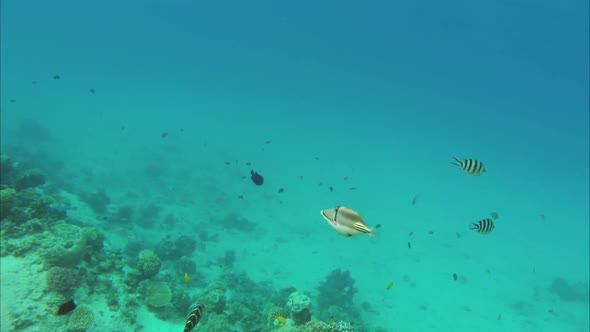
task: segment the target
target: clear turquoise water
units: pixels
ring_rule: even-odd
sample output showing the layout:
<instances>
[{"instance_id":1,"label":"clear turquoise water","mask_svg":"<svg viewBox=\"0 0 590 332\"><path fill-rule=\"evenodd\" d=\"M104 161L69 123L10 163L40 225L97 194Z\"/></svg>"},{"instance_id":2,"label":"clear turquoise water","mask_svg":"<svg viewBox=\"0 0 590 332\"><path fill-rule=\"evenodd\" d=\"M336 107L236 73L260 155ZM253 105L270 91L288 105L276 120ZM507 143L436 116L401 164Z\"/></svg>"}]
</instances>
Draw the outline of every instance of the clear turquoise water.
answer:
<instances>
[{"instance_id":1,"label":"clear turquoise water","mask_svg":"<svg viewBox=\"0 0 590 332\"><path fill-rule=\"evenodd\" d=\"M236 271L245 271L255 280L271 279L279 288L292 286L313 296L317 285L333 268L347 269L357 281L356 303L369 302L374 310L362 311L364 323L392 331L589 331L588 301L569 301L546 289L559 276L587 294L589 275L589 27L587 2L464 2L321 1L148 1L3 1L1 9L1 151L42 152L50 160L63 162L64 168L48 176L71 194L102 189L110 196L112 212L121 206L155 204L164 212L151 229L136 225L113 225L81 204L71 218L104 231L107 249L124 248L130 237L143 240L147 249L166 236L196 235L198 229L209 229L222 240L194 253L196 262L211 260L229 250L237 251ZM361 212L370 227L383 224L376 237L340 238L320 219L319 210L345 204ZM468 176L450 164L452 157L482 159L488 172L482 177ZM48 129L53 140L40 143L15 130L28 118ZM256 223L257 231L245 234L216 223L232 212ZM493 210L500 214L494 233L483 236L468 231L468 223L488 217ZM186 291L195 295L218 275L218 270L203 268L208 281ZM265 176L265 185L256 188L247 177L251 167ZM162 223L168 212L180 220L173 228ZM146 175L146 167L155 165L164 172L159 176ZM145 331L167 331L167 327L145 324ZM452 281L452 272L465 277L462 283ZM110 329L99 319L95 330ZM183 320L169 329L180 332ZM1 299L16 305L19 298ZM393 290L384 289L393 280Z\"/></svg>"}]
</instances>

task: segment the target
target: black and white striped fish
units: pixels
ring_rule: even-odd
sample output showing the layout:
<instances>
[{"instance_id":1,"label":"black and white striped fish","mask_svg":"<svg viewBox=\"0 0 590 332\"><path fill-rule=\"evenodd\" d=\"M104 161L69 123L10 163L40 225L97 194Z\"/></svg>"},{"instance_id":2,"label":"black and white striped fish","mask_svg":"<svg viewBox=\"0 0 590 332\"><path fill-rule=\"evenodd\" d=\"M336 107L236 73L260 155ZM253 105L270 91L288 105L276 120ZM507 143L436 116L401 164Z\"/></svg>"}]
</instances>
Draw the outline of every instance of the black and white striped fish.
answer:
<instances>
[{"instance_id":1,"label":"black and white striped fish","mask_svg":"<svg viewBox=\"0 0 590 332\"><path fill-rule=\"evenodd\" d=\"M494 224L492 220L492 219L487 218L476 222L472 223L470 227L470 229L475 230L479 233L483 234L487 234L491 232L494 228Z\"/></svg>"},{"instance_id":2,"label":"black and white striped fish","mask_svg":"<svg viewBox=\"0 0 590 332\"><path fill-rule=\"evenodd\" d=\"M197 304L193 307L192 307L187 318L187 320L183 332L188 332L192 331L194 327L198 324L201 318L204 307L202 304Z\"/></svg>"},{"instance_id":3,"label":"black and white striped fish","mask_svg":"<svg viewBox=\"0 0 590 332\"><path fill-rule=\"evenodd\" d=\"M451 162L451 164L458 166L466 173L471 175L478 176L482 175L486 172L485 168L482 162L478 160L472 159L466 159L462 161L458 159L454 156L455 162Z\"/></svg>"}]
</instances>

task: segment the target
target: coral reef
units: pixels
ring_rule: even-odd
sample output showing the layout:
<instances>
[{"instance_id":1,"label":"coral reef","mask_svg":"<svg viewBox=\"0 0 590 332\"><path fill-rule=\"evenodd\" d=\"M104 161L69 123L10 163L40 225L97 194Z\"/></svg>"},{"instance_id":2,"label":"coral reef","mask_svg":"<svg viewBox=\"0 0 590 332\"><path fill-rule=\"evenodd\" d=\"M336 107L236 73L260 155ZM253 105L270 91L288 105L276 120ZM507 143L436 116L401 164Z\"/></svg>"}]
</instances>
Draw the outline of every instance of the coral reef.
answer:
<instances>
[{"instance_id":1,"label":"coral reef","mask_svg":"<svg viewBox=\"0 0 590 332\"><path fill-rule=\"evenodd\" d=\"M158 308L166 306L171 304L172 294L171 290L166 283L158 281L151 281L147 280L140 283L140 292L143 296L145 303L149 306L154 308Z\"/></svg>"},{"instance_id":2,"label":"coral reef","mask_svg":"<svg viewBox=\"0 0 590 332\"><path fill-rule=\"evenodd\" d=\"M84 332L90 328L94 325L94 314L89 307L85 306L78 306L72 313L70 317L66 328L68 332Z\"/></svg>"},{"instance_id":3,"label":"coral reef","mask_svg":"<svg viewBox=\"0 0 590 332\"><path fill-rule=\"evenodd\" d=\"M0 190L0 219L4 219L5 217L9 215L9 213L13 207L16 196L16 190L15 190L11 188L8 188Z\"/></svg>"},{"instance_id":4,"label":"coral reef","mask_svg":"<svg viewBox=\"0 0 590 332\"><path fill-rule=\"evenodd\" d=\"M138 256L137 269L142 279L148 279L156 275L159 271L161 267L161 262L159 257L151 250L142 250Z\"/></svg>"},{"instance_id":5,"label":"coral reef","mask_svg":"<svg viewBox=\"0 0 590 332\"><path fill-rule=\"evenodd\" d=\"M18 191L39 186L45 184L46 180L46 176L39 170L29 170L19 175L19 177L15 180L14 185L15 189Z\"/></svg>"},{"instance_id":6,"label":"coral reef","mask_svg":"<svg viewBox=\"0 0 590 332\"><path fill-rule=\"evenodd\" d=\"M225 284L221 281L215 281L201 294L200 298L202 302L208 310L208 312L214 312L212 313L222 314L225 308L226 302L226 298L225 294L226 292L226 288Z\"/></svg>"},{"instance_id":7,"label":"coral reef","mask_svg":"<svg viewBox=\"0 0 590 332\"><path fill-rule=\"evenodd\" d=\"M346 312L350 313L354 312L353 308L354 304L353 300L357 290L354 286L355 282L348 271L343 271L339 269L335 269L329 273L325 280L318 285L317 289L318 293L317 300L319 310L325 313L333 306L341 308Z\"/></svg>"},{"instance_id":8,"label":"coral reef","mask_svg":"<svg viewBox=\"0 0 590 332\"><path fill-rule=\"evenodd\" d=\"M289 295L286 306L289 312L291 318L292 318L296 325L303 325L311 320L311 299L307 296L298 292L295 292Z\"/></svg>"},{"instance_id":9,"label":"coral reef","mask_svg":"<svg viewBox=\"0 0 590 332\"><path fill-rule=\"evenodd\" d=\"M80 271L76 269L59 267L52 267L47 273L46 278L47 284L47 288L49 291L64 292L68 292L74 290L81 285L83 280Z\"/></svg>"},{"instance_id":10,"label":"coral reef","mask_svg":"<svg viewBox=\"0 0 590 332\"><path fill-rule=\"evenodd\" d=\"M227 332L231 330L231 325L228 320L224 315L212 313L208 315L206 322L203 322L203 324L198 325L195 331L200 332L206 331L207 332Z\"/></svg>"}]
</instances>

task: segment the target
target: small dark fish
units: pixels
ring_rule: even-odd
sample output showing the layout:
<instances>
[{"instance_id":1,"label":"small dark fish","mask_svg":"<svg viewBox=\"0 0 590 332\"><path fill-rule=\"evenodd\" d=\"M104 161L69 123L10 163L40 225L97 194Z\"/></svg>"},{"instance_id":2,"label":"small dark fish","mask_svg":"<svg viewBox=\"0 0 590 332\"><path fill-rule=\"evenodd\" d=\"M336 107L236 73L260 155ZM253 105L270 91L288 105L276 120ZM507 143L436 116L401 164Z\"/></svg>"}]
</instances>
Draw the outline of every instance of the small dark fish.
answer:
<instances>
[{"instance_id":1,"label":"small dark fish","mask_svg":"<svg viewBox=\"0 0 590 332\"><path fill-rule=\"evenodd\" d=\"M411 249L411 242L408 242L407 245L408 249Z\"/></svg>"},{"instance_id":2,"label":"small dark fish","mask_svg":"<svg viewBox=\"0 0 590 332\"><path fill-rule=\"evenodd\" d=\"M472 159L466 159L462 161L458 159L454 156L455 162L451 162L451 164L458 166L466 173L471 175L478 176L482 175L486 172L485 168L482 162L478 160Z\"/></svg>"},{"instance_id":3,"label":"small dark fish","mask_svg":"<svg viewBox=\"0 0 590 332\"><path fill-rule=\"evenodd\" d=\"M545 220L545 215L544 214L540 214L540 218L543 220Z\"/></svg>"},{"instance_id":4,"label":"small dark fish","mask_svg":"<svg viewBox=\"0 0 590 332\"><path fill-rule=\"evenodd\" d=\"M183 332L188 332L192 331L194 327L198 324L201 318L204 307L202 304L198 304L193 307L189 313Z\"/></svg>"},{"instance_id":5,"label":"small dark fish","mask_svg":"<svg viewBox=\"0 0 590 332\"><path fill-rule=\"evenodd\" d=\"M244 196L243 195L239 195L238 198L240 199L244 199Z\"/></svg>"},{"instance_id":6,"label":"small dark fish","mask_svg":"<svg viewBox=\"0 0 590 332\"><path fill-rule=\"evenodd\" d=\"M261 175L256 172L252 170L251 171L251 178L255 185L260 186L263 184L264 180L264 179Z\"/></svg>"},{"instance_id":7,"label":"small dark fish","mask_svg":"<svg viewBox=\"0 0 590 332\"><path fill-rule=\"evenodd\" d=\"M456 273L452 273L454 274L452 275L455 282L456 280L457 282L458 277Z\"/></svg>"},{"instance_id":8,"label":"small dark fish","mask_svg":"<svg viewBox=\"0 0 590 332\"><path fill-rule=\"evenodd\" d=\"M416 204L417 200L419 196L420 195L415 195L412 199L411 205L412 204L414 207Z\"/></svg>"},{"instance_id":9,"label":"small dark fish","mask_svg":"<svg viewBox=\"0 0 590 332\"><path fill-rule=\"evenodd\" d=\"M461 234L458 232L456 232L456 237L457 239L461 238Z\"/></svg>"},{"instance_id":10,"label":"small dark fish","mask_svg":"<svg viewBox=\"0 0 590 332\"><path fill-rule=\"evenodd\" d=\"M354 187L350 187L349 189L350 191L354 191L358 188Z\"/></svg>"},{"instance_id":11,"label":"small dark fish","mask_svg":"<svg viewBox=\"0 0 590 332\"><path fill-rule=\"evenodd\" d=\"M348 181L348 176L346 176L342 179L346 181L347 179Z\"/></svg>"},{"instance_id":12,"label":"small dark fish","mask_svg":"<svg viewBox=\"0 0 590 332\"><path fill-rule=\"evenodd\" d=\"M433 232L432 230L428 232L429 235L433 235L434 234L434 230Z\"/></svg>"},{"instance_id":13,"label":"small dark fish","mask_svg":"<svg viewBox=\"0 0 590 332\"><path fill-rule=\"evenodd\" d=\"M381 228L382 225L380 224L378 224L374 227L377 229Z\"/></svg>"},{"instance_id":14,"label":"small dark fish","mask_svg":"<svg viewBox=\"0 0 590 332\"><path fill-rule=\"evenodd\" d=\"M180 128L180 132L184 132L185 131L184 128Z\"/></svg>"},{"instance_id":15,"label":"small dark fish","mask_svg":"<svg viewBox=\"0 0 590 332\"><path fill-rule=\"evenodd\" d=\"M316 156L314 159L316 160L320 160L319 157Z\"/></svg>"},{"instance_id":16,"label":"small dark fish","mask_svg":"<svg viewBox=\"0 0 590 332\"><path fill-rule=\"evenodd\" d=\"M479 233L483 234L487 234L491 232L494 228L494 224L492 220L488 218L486 218L475 223L475 222L471 225L470 229L475 230Z\"/></svg>"},{"instance_id":17,"label":"small dark fish","mask_svg":"<svg viewBox=\"0 0 590 332\"><path fill-rule=\"evenodd\" d=\"M61 76L57 74L58 75L54 75L53 78L55 80L60 80L61 78Z\"/></svg>"},{"instance_id":18,"label":"small dark fish","mask_svg":"<svg viewBox=\"0 0 590 332\"><path fill-rule=\"evenodd\" d=\"M271 144L272 142L272 140L269 140L265 141L265 144Z\"/></svg>"},{"instance_id":19,"label":"small dark fish","mask_svg":"<svg viewBox=\"0 0 590 332\"><path fill-rule=\"evenodd\" d=\"M89 91L91 94L95 94L95 90L93 89L89 89Z\"/></svg>"},{"instance_id":20,"label":"small dark fish","mask_svg":"<svg viewBox=\"0 0 590 332\"><path fill-rule=\"evenodd\" d=\"M9 102L11 103L15 103L16 101L16 99L10 99Z\"/></svg>"},{"instance_id":21,"label":"small dark fish","mask_svg":"<svg viewBox=\"0 0 590 332\"><path fill-rule=\"evenodd\" d=\"M491 216L493 220L495 220L499 219L499 214L496 212L491 212L490 215Z\"/></svg>"},{"instance_id":22,"label":"small dark fish","mask_svg":"<svg viewBox=\"0 0 590 332\"><path fill-rule=\"evenodd\" d=\"M34 85L38 84L37 83L37 81L33 80L31 83Z\"/></svg>"},{"instance_id":23,"label":"small dark fish","mask_svg":"<svg viewBox=\"0 0 590 332\"><path fill-rule=\"evenodd\" d=\"M412 236L414 232L412 230L409 234L409 236Z\"/></svg>"},{"instance_id":24,"label":"small dark fish","mask_svg":"<svg viewBox=\"0 0 590 332\"><path fill-rule=\"evenodd\" d=\"M76 308L76 305L73 300L71 300L65 303L60 306L57 312L57 315L64 315L72 311Z\"/></svg>"},{"instance_id":25,"label":"small dark fish","mask_svg":"<svg viewBox=\"0 0 590 332\"><path fill-rule=\"evenodd\" d=\"M161 138L165 138L169 136L168 132L164 132L161 134Z\"/></svg>"},{"instance_id":26,"label":"small dark fish","mask_svg":"<svg viewBox=\"0 0 590 332\"><path fill-rule=\"evenodd\" d=\"M246 162L245 166L246 165L247 166L251 166L251 162Z\"/></svg>"},{"instance_id":27,"label":"small dark fish","mask_svg":"<svg viewBox=\"0 0 590 332\"><path fill-rule=\"evenodd\" d=\"M232 162L226 161L225 164L227 166L229 166L231 163Z\"/></svg>"},{"instance_id":28,"label":"small dark fish","mask_svg":"<svg viewBox=\"0 0 590 332\"><path fill-rule=\"evenodd\" d=\"M126 126L122 125L124 126L121 126L120 130L121 128L121 131L124 131L126 128Z\"/></svg>"},{"instance_id":29,"label":"small dark fish","mask_svg":"<svg viewBox=\"0 0 590 332\"><path fill-rule=\"evenodd\" d=\"M278 191L278 193L283 193L284 192L284 188L279 188Z\"/></svg>"},{"instance_id":30,"label":"small dark fish","mask_svg":"<svg viewBox=\"0 0 590 332\"><path fill-rule=\"evenodd\" d=\"M323 186L323 182L319 182L318 185L319 186Z\"/></svg>"},{"instance_id":31,"label":"small dark fish","mask_svg":"<svg viewBox=\"0 0 590 332\"><path fill-rule=\"evenodd\" d=\"M332 190L334 190L332 186L329 186L329 191L332 192L334 191Z\"/></svg>"}]
</instances>

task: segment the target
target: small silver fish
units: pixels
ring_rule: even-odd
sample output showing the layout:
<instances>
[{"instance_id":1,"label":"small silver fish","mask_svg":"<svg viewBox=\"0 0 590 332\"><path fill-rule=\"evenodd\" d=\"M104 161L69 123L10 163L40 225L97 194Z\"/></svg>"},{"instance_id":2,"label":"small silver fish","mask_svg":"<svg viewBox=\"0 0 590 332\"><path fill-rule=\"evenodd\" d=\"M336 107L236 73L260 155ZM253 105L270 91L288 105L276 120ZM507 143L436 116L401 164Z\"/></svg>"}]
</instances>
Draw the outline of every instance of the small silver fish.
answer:
<instances>
[{"instance_id":1,"label":"small silver fish","mask_svg":"<svg viewBox=\"0 0 590 332\"><path fill-rule=\"evenodd\" d=\"M365 234L373 235L375 234L374 230L368 228L359 213L347 207L341 206L337 206L337 207L320 211L321 215L329 225L342 235L349 237L356 235Z\"/></svg>"},{"instance_id":2,"label":"small silver fish","mask_svg":"<svg viewBox=\"0 0 590 332\"><path fill-rule=\"evenodd\" d=\"M466 173L471 175L478 176L482 175L486 172L485 167L481 161L473 159L466 159L462 161L458 159L454 156L455 162L451 162L451 164L458 166Z\"/></svg>"},{"instance_id":3,"label":"small silver fish","mask_svg":"<svg viewBox=\"0 0 590 332\"><path fill-rule=\"evenodd\" d=\"M494 228L494 224L492 220L492 219L487 218L476 222L472 223L470 227L470 229L475 230L479 233L483 234L487 234L491 232Z\"/></svg>"}]
</instances>

